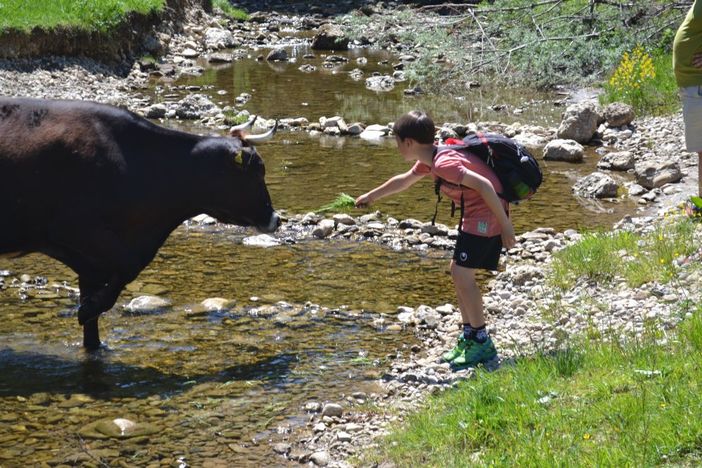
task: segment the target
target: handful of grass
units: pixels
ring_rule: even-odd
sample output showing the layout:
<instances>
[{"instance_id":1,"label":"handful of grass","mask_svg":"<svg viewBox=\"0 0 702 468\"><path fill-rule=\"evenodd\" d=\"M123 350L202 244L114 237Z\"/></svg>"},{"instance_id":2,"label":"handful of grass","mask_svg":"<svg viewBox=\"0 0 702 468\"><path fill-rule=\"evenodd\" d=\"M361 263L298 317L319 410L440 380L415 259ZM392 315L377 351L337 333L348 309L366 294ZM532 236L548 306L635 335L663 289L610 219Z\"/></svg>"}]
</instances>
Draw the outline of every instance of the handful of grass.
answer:
<instances>
[{"instance_id":1,"label":"handful of grass","mask_svg":"<svg viewBox=\"0 0 702 468\"><path fill-rule=\"evenodd\" d=\"M349 195L345 193L340 193L334 201L321 207L316 211L317 213L330 212L342 212L355 207L355 199Z\"/></svg>"}]
</instances>

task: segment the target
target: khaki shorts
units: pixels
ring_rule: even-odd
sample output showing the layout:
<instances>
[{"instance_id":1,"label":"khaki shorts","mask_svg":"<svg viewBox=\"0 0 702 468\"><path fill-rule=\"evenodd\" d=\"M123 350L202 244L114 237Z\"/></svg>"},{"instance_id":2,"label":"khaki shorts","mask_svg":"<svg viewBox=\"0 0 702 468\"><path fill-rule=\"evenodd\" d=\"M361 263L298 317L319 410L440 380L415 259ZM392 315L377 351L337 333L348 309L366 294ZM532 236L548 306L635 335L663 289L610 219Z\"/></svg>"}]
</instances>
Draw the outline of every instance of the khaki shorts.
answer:
<instances>
[{"instance_id":1,"label":"khaki shorts","mask_svg":"<svg viewBox=\"0 0 702 468\"><path fill-rule=\"evenodd\" d=\"M683 105L683 118L685 126L685 137L687 150L693 152L702 152L702 86L691 86L684 88L680 88L680 94Z\"/></svg>"}]
</instances>

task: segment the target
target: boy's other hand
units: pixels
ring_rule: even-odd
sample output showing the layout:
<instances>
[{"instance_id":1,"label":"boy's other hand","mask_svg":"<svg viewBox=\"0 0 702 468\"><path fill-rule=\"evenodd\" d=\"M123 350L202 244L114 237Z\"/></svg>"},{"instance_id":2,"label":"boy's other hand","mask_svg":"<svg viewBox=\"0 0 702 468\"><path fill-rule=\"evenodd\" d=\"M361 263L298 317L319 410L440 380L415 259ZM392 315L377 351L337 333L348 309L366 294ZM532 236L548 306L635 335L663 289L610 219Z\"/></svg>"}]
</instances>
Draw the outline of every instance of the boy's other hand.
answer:
<instances>
[{"instance_id":1,"label":"boy's other hand","mask_svg":"<svg viewBox=\"0 0 702 468\"><path fill-rule=\"evenodd\" d=\"M364 194L355 199L355 207L359 208L363 208L367 207L371 204L371 200L369 195L368 194Z\"/></svg>"},{"instance_id":2,"label":"boy's other hand","mask_svg":"<svg viewBox=\"0 0 702 468\"><path fill-rule=\"evenodd\" d=\"M514 229L511 223L509 225L502 228L501 236L502 242L503 247L508 250L513 248L516 244L516 239Z\"/></svg>"}]
</instances>

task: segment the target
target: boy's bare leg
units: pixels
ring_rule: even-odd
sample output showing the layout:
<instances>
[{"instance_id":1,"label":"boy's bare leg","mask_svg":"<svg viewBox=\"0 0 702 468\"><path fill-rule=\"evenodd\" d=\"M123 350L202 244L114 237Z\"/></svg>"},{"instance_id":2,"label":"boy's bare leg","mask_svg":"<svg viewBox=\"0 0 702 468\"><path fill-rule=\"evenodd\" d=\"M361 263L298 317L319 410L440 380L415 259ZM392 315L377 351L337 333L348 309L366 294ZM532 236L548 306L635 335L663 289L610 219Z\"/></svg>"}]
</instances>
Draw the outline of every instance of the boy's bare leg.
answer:
<instances>
[{"instance_id":1,"label":"boy's bare leg","mask_svg":"<svg viewBox=\"0 0 702 468\"><path fill-rule=\"evenodd\" d=\"M470 268L461 267L452 260L450 269L458 299L459 306L462 318L464 324L470 323L473 328L478 328L484 326L485 322L482 297L480 289L475 278L475 270Z\"/></svg>"}]
</instances>

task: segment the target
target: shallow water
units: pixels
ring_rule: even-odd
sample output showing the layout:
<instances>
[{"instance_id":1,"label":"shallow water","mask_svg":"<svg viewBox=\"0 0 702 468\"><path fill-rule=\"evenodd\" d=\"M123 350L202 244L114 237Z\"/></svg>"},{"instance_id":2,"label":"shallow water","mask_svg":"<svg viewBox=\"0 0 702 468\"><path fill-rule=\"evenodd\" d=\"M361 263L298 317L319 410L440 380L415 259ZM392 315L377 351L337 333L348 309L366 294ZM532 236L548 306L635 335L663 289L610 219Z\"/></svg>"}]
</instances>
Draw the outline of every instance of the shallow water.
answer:
<instances>
[{"instance_id":1,"label":"shallow water","mask_svg":"<svg viewBox=\"0 0 702 468\"><path fill-rule=\"evenodd\" d=\"M374 244L333 241L312 241L266 249L242 246L240 230L206 231L179 227L150 266L123 293L117 307L101 318L102 337L110 349L91 357L80 350L80 331L75 318L77 299L62 289L28 290L10 287L0 291L0 466L14 466L85 459L97 464L87 453L96 454L113 466L121 461L138 467L165 460L199 467L207 460L242 466L274 461L268 440L281 440L308 420L302 408L307 401L341 402L354 391L372 392L388 355L405 351L416 339L407 331L390 331L376 320L383 314L393 315L398 305L436 305L455 301L447 266L449 253L394 252ZM480 88L461 101L402 96L402 85L389 93L372 93L343 73L357 66L352 62L342 68L306 74L296 68L306 62L321 64L321 59L301 59L307 50L296 49L297 64L278 65L247 58L175 85L201 86L218 101L229 104L242 91L254 96L243 108L268 118L342 116L349 122L386 123L411 108L429 109L436 121L500 120L552 126L562 109L551 105L559 96ZM275 207L291 214L314 210L334 199L340 191L356 196L408 167L396 153L392 142L371 144L356 138L312 137L303 132L281 132L272 143L258 147L266 162L268 183ZM562 230L569 228L605 228L634 208L629 202L589 204L576 200L569 191L576 177L593 171L597 157L591 152L584 164L545 163L546 181L535 199L514 208L513 217L518 232L546 226ZM434 209L433 187L428 181L373 207L396 218L429 219ZM157 426L158 433L140 438L119 440L83 439L80 428L106 417L124 417ZM0 268L78 286L75 276L63 266L37 254L14 261L0 260ZM173 308L160 314L127 316L120 306L141 294L155 294L173 301ZM232 311L202 315L192 313L202 299L218 296L237 301ZM389 65L377 65L387 55L353 50L349 57L369 56L366 72L389 72ZM490 109L496 103L525 108L521 115ZM439 209L439 222L455 224L446 201ZM283 300L295 305L291 310L269 310L265 306ZM328 311L302 306L307 302L328 307ZM162 95L186 91L161 89Z\"/></svg>"}]
</instances>

